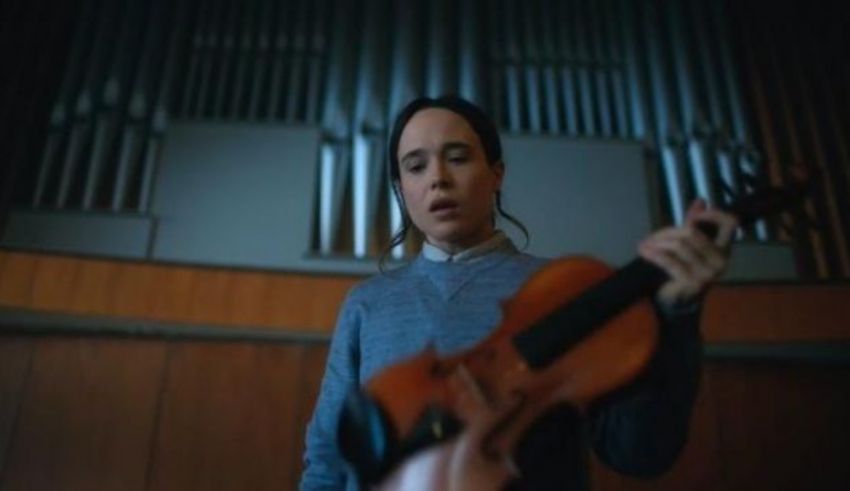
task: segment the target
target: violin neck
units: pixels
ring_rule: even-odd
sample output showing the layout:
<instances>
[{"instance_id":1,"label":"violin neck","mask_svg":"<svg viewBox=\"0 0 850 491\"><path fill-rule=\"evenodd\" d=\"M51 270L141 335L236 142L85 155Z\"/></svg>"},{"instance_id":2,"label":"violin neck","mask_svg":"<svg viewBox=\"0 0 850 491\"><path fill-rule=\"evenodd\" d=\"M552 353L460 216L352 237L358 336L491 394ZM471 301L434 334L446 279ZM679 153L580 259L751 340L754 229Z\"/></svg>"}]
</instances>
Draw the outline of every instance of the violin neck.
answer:
<instances>
[{"instance_id":1,"label":"violin neck","mask_svg":"<svg viewBox=\"0 0 850 491\"><path fill-rule=\"evenodd\" d=\"M513 344L531 369L544 369L608 321L639 300L653 294L668 278L667 274L660 268L640 258L636 258L607 278L559 308L529 328L514 336Z\"/></svg>"}]
</instances>

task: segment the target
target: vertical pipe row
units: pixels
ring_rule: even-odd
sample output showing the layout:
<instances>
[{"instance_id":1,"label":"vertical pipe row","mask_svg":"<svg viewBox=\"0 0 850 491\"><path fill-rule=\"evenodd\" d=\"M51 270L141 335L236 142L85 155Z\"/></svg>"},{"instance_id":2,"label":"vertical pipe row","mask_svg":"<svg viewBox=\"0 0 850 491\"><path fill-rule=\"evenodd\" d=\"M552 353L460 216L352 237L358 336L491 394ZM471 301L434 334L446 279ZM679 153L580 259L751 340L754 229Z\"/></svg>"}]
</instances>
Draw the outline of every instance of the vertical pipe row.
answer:
<instances>
[{"instance_id":1,"label":"vertical pipe row","mask_svg":"<svg viewBox=\"0 0 850 491\"><path fill-rule=\"evenodd\" d=\"M258 7L258 0L246 0L243 9L239 32L235 41L236 60L234 70L232 91L229 97L229 106L227 110L227 118L233 120L242 119L242 104L245 98L247 71L252 54L256 30L256 14Z\"/></svg>"},{"instance_id":2,"label":"vertical pipe row","mask_svg":"<svg viewBox=\"0 0 850 491\"><path fill-rule=\"evenodd\" d=\"M629 111L630 105L627 101L625 69L623 31L621 27L624 22L617 0L609 0L603 4L602 9L604 20L605 37L608 41L608 54L610 62L611 89L613 96L613 104L616 115L617 138L625 139L632 137L629 125Z\"/></svg>"},{"instance_id":3,"label":"vertical pipe row","mask_svg":"<svg viewBox=\"0 0 850 491\"><path fill-rule=\"evenodd\" d=\"M561 101L559 95L557 72L559 64L556 53L555 26L553 25L555 18L553 10L553 2L547 2L538 12L542 29L541 62L543 66L543 78L544 104L546 116L546 126L548 134L557 135L562 133L561 116Z\"/></svg>"},{"instance_id":4,"label":"vertical pipe row","mask_svg":"<svg viewBox=\"0 0 850 491\"><path fill-rule=\"evenodd\" d=\"M708 160L707 121L696 86L695 69L688 48L690 44L686 34L686 18L679 2L670 2L670 21L672 29L673 65L676 76L678 88L682 135L685 139L693 183L697 194L711 204L715 204L719 201L714 184L716 180L714 165L709 165Z\"/></svg>"},{"instance_id":5,"label":"vertical pipe row","mask_svg":"<svg viewBox=\"0 0 850 491\"><path fill-rule=\"evenodd\" d=\"M305 114L303 120L314 125L318 121L319 107L321 93L322 67L325 61L325 56L327 41L327 36L328 0L318 0L314 3L313 20L310 47L308 53L308 70Z\"/></svg>"},{"instance_id":6,"label":"vertical pipe row","mask_svg":"<svg viewBox=\"0 0 850 491\"><path fill-rule=\"evenodd\" d=\"M175 107L174 102L178 86L177 68L178 60L186 56L181 51L179 39L187 23L188 0L177 0L174 4L169 37L165 50L163 68L158 80L153 85L151 102L146 115L147 119L146 130L143 134L145 146L140 152L143 156L136 159L139 177L139 185L138 196L136 200L136 211L143 213L149 212L152 194L155 171L165 133L170 108Z\"/></svg>"},{"instance_id":7,"label":"vertical pipe row","mask_svg":"<svg viewBox=\"0 0 850 491\"><path fill-rule=\"evenodd\" d=\"M191 35L190 52L188 59L188 66L182 89L181 104L179 116L187 119L193 117L194 113L194 103L197 98L196 94L197 88L201 74L201 61L206 45L206 33L207 25L212 14L211 6L211 2L201 2L199 6L195 11L193 16L195 20Z\"/></svg>"},{"instance_id":8,"label":"vertical pipe row","mask_svg":"<svg viewBox=\"0 0 850 491\"><path fill-rule=\"evenodd\" d=\"M627 0L543 0L523 3L516 0L411 1L399 6L382 0L364 0L362 4L332 0L183 1L172 7L160 0L149 3L82 1L84 12L70 50L70 62L54 104L47 138L33 184L32 205L77 206L90 211L105 201L114 212L146 200L136 186L146 179L148 189L168 114L194 119L253 120L318 123L324 130L319 160L320 216L319 244L323 254L333 250L345 194L351 189L356 255L369 255L380 223L375 208L391 189L383 182L383 144L388 122L409 99L423 93L435 96L452 91L488 107L499 125L511 131L575 136L633 138L656 146L673 221L682 222L687 199L697 193L712 202L726 201L715 183L723 181L733 193L745 192L765 177L774 185L784 182L781 156L788 152L796 162L814 154L821 173L834 182L823 186L823 196L808 202L809 212L829 221L830 232L804 231L800 250L812 259L811 270L819 277L850 274L847 221L842 215L850 174L832 160L847 162L849 152L842 131L846 102L827 81L815 87L805 67L823 68L798 60L792 69L781 70L775 47L763 38L749 50L748 78L740 77L725 2L631 2ZM750 80L759 125L749 123L740 81ZM751 133L758 128L767 158L763 167ZM151 84L163 77L170 79L166 99ZM390 230L401 222L401 210L390 207ZM762 221L753 230L759 240L771 237ZM178 66L158 67L156 57L163 53ZM164 20L174 11L184 12L170 22ZM743 31L745 43L752 44L753 34ZM767 52L767 64L753 57Z\"/></svg>"},{"instance_id":9,"label":"vertical pipe row","mask_svg":"<svg viewBox=\"0 0 850 491\"><path fill-rule=\"evenodd\" d=\"M780 118L784 127L784 133L787 138L791 159L790 164L797 165L804 161L802 143L800 137L800 131L790 98L788 83L779 63L775 45L770 41L771 35L764 26L761 30L762 44L768 53L769 66L772 73L772 78L777 87ZM801 234L807 235L811 247L814 270L814 274L819 278L825 278L828 273L827 261L824 249L825 244L821 235L818 231L810 228L805 232L806 226L803 219L798 218L797 226ZM810 216L815 216L815 204L811 196L805 199L805 212Z\"/></svg>"},{"instance_id":10,"label":"vertical pipe row","mask_svg":"<svg viewBox=\"0 0 850 491\"><path fill-rule=\"evenodd\" d=\"M452 61L454 57L454 30L450 24L457 21L456 15L451 14L452 3L446 0L434 0L428 3L428 23L427 50L426 54L427 60L427 71L426 94L431 97L437 97L454 91L456 87L455 65Z\"/></svg>"},{"instance_id":11,"label":"vertical pipe row","mask_svg":"<svg viewBox=\"0 0 850 491\"><path fill-rule=\"evenodd\" d=\"M559 59L561 68L560 73L561 91L565 114L565 127L567 135L574 136L579 135L579 100L577 96L577 88L575 80L575 67L577 63L574 47L575 31L571 26L572 1L557 1L557 17L559 21L558 37Z\"/></svg>"},{"instance_id":12,"label":"vertical pipe row","mask_svg":"<svg viewBox=\"0 0 850 491\"><path fill-rule=\"evenodd\" d=\"M808 132L811 139L814 161L808 165L816 168L820 179L821 194L823 201L823 209L818 215L824 217L823 221L829 223L829 227L824 230L825 240L830 239L833 252L828 259L833 259L834 264L830 264L828 273L835 272L844 277L850 276L850 258L848 258L848 244L842 224L834 186L841 181L832 172L830 167L827 163L827 156L824 143L821 136L827 132L820 125L814 111L811 89L804 75L799 45L791 47L795 68L795 76L800 92L800 97L807 126L812 130Z\"/></svg>"},{"instance_id":13,"label":"vertical pipe row","mask_svg":"<svg viewBox=\"0 0 850 491\"><path fill-rule=\"evenodd\" d=\"M49 182L53 178L54 167L60 158L60 153L64 143L71 129L74 99L82 80L84 62L90 45L90 39L93 33L88 27L96 18L97 7L96 0L83 1L73 37L72 44L69 54L69 62L63 77L56 100L53 105L50 115L47 140L42 156L32 203L33 208L39 208L45 204L45 195L48 191ZM62 172L61 166L57 171Z\"/></svg>"},{"instance_id":14,"label":"vertical pipe row","mask_svg":"<svg viewBox=\"0 0 850 491\"><path fill-rule=\"evenodd\" d=\"M280 2L277 6L274 40L273 47L271 51L272 60L269 86L268 90L269 94L268 105L266 112L267 120L277 120L281 112L281 99L285 92L284 84L286 65L290 46L293 42L292 25L292 2Z\"/></svg>"},{"instance_id":15,"label":"vertical pipe row","mask_svg":"<svg viewBox=\"0 0 850 491\"><path fill-rule=\"evenodd\" d=\"M479 0L462 0L458 8L458 18L463 20L463 28L459 30L458 48L459 56L458 61L459 95L484 107L485 99L482 93L484 88L483 77L485 67L482 61L482 54L479 49L482 32L481 20L478 14L481 6ZM413 20L402 25L409 29L417 22Z\"/></svg>"},{"instance_id":16,"label":"vertical pipe row","mask_svg":"<svg viewBox=\"0 0 850 491\"><path fill-rule=\"evenodd\" d=\"M709 2L707 8L705 25L713 28L715 35L712 39L712 44L718 48L718 58L715 66L719 68L721 79L717 90L724 89L726 104L712 110L723 114L723 123L718 126L721 138L726 140L724 150L728 149L729 159L738 161L738 165L732 165L733 172L738 178L738 182L731 182L729 187L738 192L752 191L741 178L742 175L751 175L757 180L764 180L766 171L756 160L752 146L752 137L744 108L736 61L733 57L731 46L731 33L728 27L729 15L722 2ZM772 236L765 220L759 220L754 227L757 238L766 240ZM768 170L778 176L778 162L770 160L767 164L773 168ZM696 9L702 2L694 2ZM778 184L779 180L774 180L773 184Z\"/></svg>"},{"instance_id":17,"label":"vertical pipe row","mask_svg":"<svg viewBox=\"0 0 850 491\"><path fill-rule=\"evenodd\" d=\"M579 0L575 5L573 24L576 38L575 53L576 65L578 73L578 87L581 111L581 125L582 133L586 136L595 136L597 132L597 126L594 111L594 92L592 83L591 66L592 62L587 40L592 35L587 28L590 22L586 15L586 11L588 0Z\"/></svg>"},{"instance_id":18,"label":"vertical pipe row","mask_svg":"<svg viewBox=\"0 0 850 491\"><path fill-rule=\"evenodd\" d=\"M629 0L619 0L620 12L622 12L622 18L625 52L624 54L629 91L631 123L631 136L639 141L647 139L648 133L652 131L649 119L647 96L648 91L642 69L645 64L642 55L646 50L639 50L638 23L635 13L635 4Z\"/></svg>"},{"instance_id":19,"label":"vertical pipe row","mask_svg":"<svg viewBox=\"0 0 850 491\"><path fill-rule=\"evenodd\" d=\"M391 123L402 107L423 93L424 70L423 57L424 46L421 42L424 32L423 26L417 20L422 18L424 10L422 2L414 1L402 7L394 2L393 21L392 63L387 121ZM402 211L396 202L392 183L388 180L386 188L387 198L390 207L389 214L389 239L402 225ZM401 258L405 253L404 244L398 244L391 252L392 257ZM474 90L474 87L467 87L467 90ZM467 84L474 83L468 79Z\"/></svg>"},{"instance_id":20,"label":"vertical pipe row","mask_svg":"<svg viewBox=\"0 0 850 491\"><path fill-rule=\"evenodd\" d=\"M116 212L121 210L125 202L128 189L131 185L130 179L131 167L134 163L134 150L140 146L139 132L143 131L144 117L153 95L150 90L153 67L154 57L158 55L157 49L159 45L158 40L162 38L164 19L162 2L154 2L150 6L144 37L141 47L142 53L138 69L132 81L132 85L129 91L129 103L127 108L126 117L118 144L117 167L110 204L110 209Z\"/></svg>"},{"instance_id":21,"label":"vertical pipe row","mask_svg":"<svg viewBox=\"0 0 850 491\"><path fill-rule=\"evenodd\" d=\"M594 106L599 122L599 130L602 136L609 138L614 136L614 131L612 117L613 112L609 95L609 79L608 74L612 65L607 49L607 41L604 29L603 10L599 8L600 1L589 1L587 12L590 18L591 33L589 37L591 47L587 50L591 55L591 64L595 86L595 93L596 97Z\"/></svg>"},{"instance_id":22,"label":"vertical pipe row","mask_svg":"<svg viewBox=\"0 0 850 491\"><path fill-rule=\"evenodd\" d=\"M378 190L382 169L384 120L386 113L385 101L386 87L386 59L387 37L385 31L389 27L385 17L390 7L385 0L367 0L365 3L360 55L357 80L357 97L354 110L354 130L352 187L354 238L354 257L366 257L372 244L371 238L374 231L375 215L380 194Z\"/></svg>"},{"instance_id":23,"label":"vertical pipe row","mask_svg":"<svg viewBox=\"0 0 850 491\"><path fill-rule=\"evenodd\" d=\"M524 80L524 104L527 109L527 125L524 129L535 134L541 134L543 125L541 110L542 106L539 78L539 68L540 60L538 43L536 37L537 29L534 8L535 2L529 2L524 5L520 14L520 19L519 23L522 28L522 61Z\"/></svg>"},{"instance_id":24,"label":"vertical pipe row","mask_svg":"<svg viewBox=\"0 0 850 491\"><path fill-rule=\"evenodd\" d=\"M505 49L505 90L507 94L507 120L510 131L517 132L522 129L522 111L520 81L519 75L520 53L516 32L515 15L517 5L515 0L502 0L502 9L503 19L501 27L504 31L506 44Z\"/></svg>"},{"instance_id":25,"label":"vertical pipe row","mask_svg":"<svg viewBox=\"0 0 850 491\"><path fill-rule=\"evenodd\" d=\"M308 45L307 40L307 29L309 5L309 0L298 0L295 13L290 46L288 57L289 66L288 81L286 85L286 91L287 97L285 103L284 122L293 123L300 119L301 103L304 99L304 85L305 53Z\"/></svg>"},{"instance_id":26,"label":"vertical pipe row","mask_svg":"<svg viewBox=\"0 0 850 491\"><path fill-rule=\"evenodd\" d=\"M643 4L642 18L647 45L651 91L655 105L654 109L658 147L661 153L661 164L669 200L670 210L674 223L682 223L685 215L686 185L686 178L683 167L681 148L682 137L672 105L673 101L666 74L661 37L658 27L660 23L660 16L652 2Z\"/></svg>"},{"instance_id":27,"label":"vertical pipe row","mask_svg":"<svg viewBox=\"0 0 850 491\"><path fill-rule=\"evenodd\" d=\"M71 128L70 140L65 155L55 205L61 209L69 205L74 180L79 177L79 165L85 156L86 145L90 140L92 129L92 120L95 103L95 98L102 86L103 78L103 67L108 55L107 49L110 45L112 29L115 23L119 4L115 2L107 2L108 5L101 10L89 57L84 69L85 73L80 91L76 96L74 112L74 121Z\"/></svg>"},{"instance_id":28,"label":"vertical pipe row","mask_svg":"<svg viewBox=\"0 0 850 491\"><path fill-rule=\"evenodd\" d=\"M260 104L263 99L263 91L271 62L271 42L274 26L272 21L274 13L274 2L270 0L261 0L261 6L256 10L259 16L253 64L251 71L252 87L251 85L247 113L247 119L253 121L260 119Z\"/></svg>"},{"instance_id":29,"label":"vertical pipe row","mask_svg":"<svg viewBox=\"0 0 850 491\"><path fill-rule=\"evenodd\" d=\"M738 174L733 166L730 143L727 132L723 129L726 124L720 106L719 82L718 78L719 74L715 68L717 64L714 60L711 50L708 29L710 20L702 6L702 2L690 0L686 6L695 36L696 46L696 66L694 72L703 83L703 88L707 103L707 109L701 116L696 132L704 137L714 156L711 168L716 167L718 176L733 194L740 194L740 187ZM716 194L715 199L719 202L724 202L728 203L732 196L721 196L720 189L712 189Z\"/></svg>"},{"instance_id":30,"label":"vertical pipe row","mask_svg":"<svg viewBox=\"0 0 850 491\"><path fill-rule=\"evenodd\" d=\"M321 146L319 178L320 207L319 241L321 253L330 254L337 240L343 209L348 209L343 202L346 188L350 181L349 177L351 157L350 152L352 93L352 86L355 64L353 54L349 47L353 44L358 25L356 21L357 3L343 0L337 2L333 11L331 35L329 40L328 71L324 93L324 101L322 115L322 126L326 129Z\"/></svg>"},{"instance_id":31,"label":"vertical pipe row","mask_svg":"<svg viewBox=\"0 0 850 491\"><path fill-rule=\"evenodd\" d=\"M128 2L123 13L114 49L111 55L100 96L98 98L99 106L94 117L94 129L88 163L84 171L86 175L82 198L82 210L89 210L94 208L107 168L113 160L111 150L116 136L120 140L120 121L125 111L129 93L127 86L131 84L134 77L133 68L134 58L122 54L138 52L140 44L138 38L141 31L146 30L148 35L155 27L151 25L151 17L157 13L152 9L147 17L142 11L145 6L135 2ZM137 19L147 18L147 22L137 22ZM145 44L140 45L144 50Z\"/></svg>"}]
</instances>

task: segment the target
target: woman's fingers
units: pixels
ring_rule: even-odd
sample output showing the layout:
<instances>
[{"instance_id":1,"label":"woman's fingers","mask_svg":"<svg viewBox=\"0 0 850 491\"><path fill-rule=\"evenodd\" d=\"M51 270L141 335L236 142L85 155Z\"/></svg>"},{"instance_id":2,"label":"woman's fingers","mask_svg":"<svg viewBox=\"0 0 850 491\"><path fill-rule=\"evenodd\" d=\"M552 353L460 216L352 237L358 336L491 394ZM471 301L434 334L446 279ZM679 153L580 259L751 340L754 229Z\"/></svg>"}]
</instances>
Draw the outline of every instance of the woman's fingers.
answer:
<instances>
[{"instance_id":1,"label":"woman's fingers","mask_svg":"<svg viewBox=\"0 0 850 491\"><path fill-rule=\"evenodd\" d=\"M728 249L738 224L737 219L726 212L707 209L704 202L696 201L689 207L685 225L678 227L668 227L655 232L640 243L638 249L641 256L665 271L671 279L659 291L659 297L662 301L670 303L686 302L702 294L726 269L728 262ZM713 240L700 231L696 225L701 222L710 222L717 226L717 234Z\"/></svg>"}]
</instances>

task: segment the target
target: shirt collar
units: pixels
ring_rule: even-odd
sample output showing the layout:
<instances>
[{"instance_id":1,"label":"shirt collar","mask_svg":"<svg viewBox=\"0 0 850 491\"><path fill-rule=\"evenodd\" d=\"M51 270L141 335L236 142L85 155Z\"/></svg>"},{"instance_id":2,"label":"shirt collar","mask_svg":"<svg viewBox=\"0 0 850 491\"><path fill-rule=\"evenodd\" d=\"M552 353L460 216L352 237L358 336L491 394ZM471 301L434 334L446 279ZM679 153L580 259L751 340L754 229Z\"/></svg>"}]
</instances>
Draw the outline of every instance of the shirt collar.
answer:
<instances>
[{"instance_id":1,"label":"shirt collar","mask_svg":"<svg viewBox=\"0 0 850 491\"><path fill-rule=\"evenodd\" d=\"M438 262L467 262L479 259L490 252L503 247L509 240L507 236L500 230L496 230L493 236L481 243L477 245L454 254L451 254L426 241L423 243L422 254L427 260Z\"/></svg>"}]
</instances>

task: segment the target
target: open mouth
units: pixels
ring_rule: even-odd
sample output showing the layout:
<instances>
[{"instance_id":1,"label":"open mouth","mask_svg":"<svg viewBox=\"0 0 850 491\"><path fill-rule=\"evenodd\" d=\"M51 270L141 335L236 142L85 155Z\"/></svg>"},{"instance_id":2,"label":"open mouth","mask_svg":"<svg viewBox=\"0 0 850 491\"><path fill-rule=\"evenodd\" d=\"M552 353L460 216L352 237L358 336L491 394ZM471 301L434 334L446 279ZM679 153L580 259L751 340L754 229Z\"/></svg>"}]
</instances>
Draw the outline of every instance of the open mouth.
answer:
<instances>
[{"instance_id":1,"label":"open mouth","mask_svg":"<svg viewBox=\"0 0 850 491\"><path fill-rule=\"evenodd\" d=\"M429 211L433 213L447 213L456 210L458 206L457 202L449 199L438 199L430 204Z\"/></svg>"}]
</instances>

